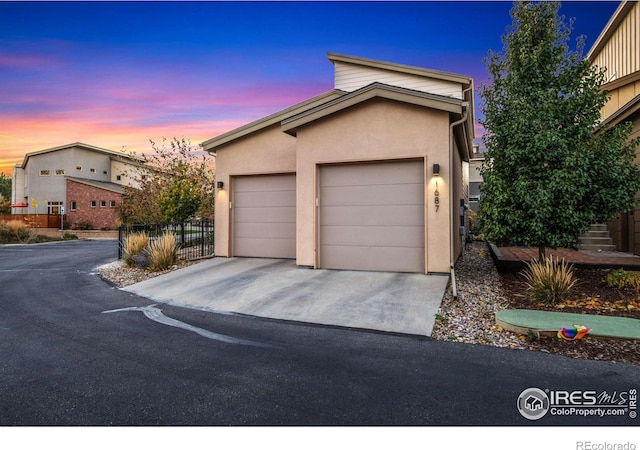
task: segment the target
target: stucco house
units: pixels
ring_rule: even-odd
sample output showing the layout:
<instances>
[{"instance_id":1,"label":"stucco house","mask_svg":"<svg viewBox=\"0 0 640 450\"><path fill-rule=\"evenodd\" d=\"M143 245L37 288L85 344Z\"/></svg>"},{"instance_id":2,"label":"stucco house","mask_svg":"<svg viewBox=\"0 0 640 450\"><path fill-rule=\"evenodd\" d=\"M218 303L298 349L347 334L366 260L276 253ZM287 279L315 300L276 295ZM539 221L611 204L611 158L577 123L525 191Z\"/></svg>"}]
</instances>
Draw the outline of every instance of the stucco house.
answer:
<instances>
[{"instance_id":1,"label":"stucco house","mask_svg":"<svg viewBox=\"0 0 640 450\"><path fill-rule=\"evenodd\" d=\"M57 147L27 153L22 163L13 167L12 186L12 214L44 214L59 215L64 206L65 220L73 226L82 223L89 224L94 228L112 228L116 226L118 217L116 207L123 195L125 186L136 186L136 178L142 165L140 160L126 154L78 142Z\"/></svg>"},{"instance_id":2,"label":"stucco house","mask_svg":"<svg viewBox=\"0 0 640 450\"><path fill-rule=\"evenodd\" d=\"M335 89L203 142L203 148L216 156L216 214L215 247L217 256L294 258L297 265L318 268L427 273L448 273L461 252L464 239L464 221L468 190L468 165L474 136L473 81L467 76L333 53L327 53L335 73Z\"/></svg>"},{"instance_id":3,"label":"stucco house","mask_svg":"<svg viewBox=\"0 0 640 450\"><path fill-rule=\"evenodd\" d=\"M636 1L623 1L619 5L586 56L594 65L606 68L607 81L601 88L609 92L610 97L601 114L602 124L607 125L615 125L625 122L632 122L633 126L632 138L640 136L640 3ZM608 228L618 251L630 252L640 256L640 203L633 212L623 214L608 223ZM636 163L640 163L640 159L636 153ZM640 201L640 194L636 198Z\"/></svg>"}]
</instances>

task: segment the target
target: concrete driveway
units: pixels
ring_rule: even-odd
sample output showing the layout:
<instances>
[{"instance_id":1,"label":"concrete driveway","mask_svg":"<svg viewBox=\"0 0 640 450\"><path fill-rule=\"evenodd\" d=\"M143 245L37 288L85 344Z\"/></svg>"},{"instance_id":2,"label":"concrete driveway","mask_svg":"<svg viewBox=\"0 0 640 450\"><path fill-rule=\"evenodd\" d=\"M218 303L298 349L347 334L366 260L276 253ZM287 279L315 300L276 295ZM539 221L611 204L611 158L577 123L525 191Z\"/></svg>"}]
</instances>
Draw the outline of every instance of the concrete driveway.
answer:
<instances>
[{"instance_id":1,"label":"concrete driveway","mask_svg":"<svg viewBox=\"0 0 640 450\"><path fill-rule=\"evenodd\" d=\"M431 334L438 310L449 280L449 276L400 273L299 269L293 260L246 258L214 258L203 262L126 287L124 290L161 302L219 312L229 312L269 318L427 336Z\"/></svg>"}]
</instances>

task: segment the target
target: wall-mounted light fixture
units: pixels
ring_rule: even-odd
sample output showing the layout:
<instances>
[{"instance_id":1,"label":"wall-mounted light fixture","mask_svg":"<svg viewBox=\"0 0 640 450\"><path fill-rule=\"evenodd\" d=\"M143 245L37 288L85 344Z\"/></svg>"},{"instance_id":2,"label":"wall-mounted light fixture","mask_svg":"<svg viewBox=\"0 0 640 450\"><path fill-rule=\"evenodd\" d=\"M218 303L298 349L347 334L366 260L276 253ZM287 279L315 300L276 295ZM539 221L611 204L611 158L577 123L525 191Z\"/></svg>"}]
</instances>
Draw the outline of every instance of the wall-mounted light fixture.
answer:
<instances>
[{"instance_id":1,"label":"wall-mounted light fixture","mask_svg":"<svg viewBox=\"0 0 640 450\"><path fill-rule=\"evenodd\" d=\"M223 189L224 185L223 181L218 181L217 184L217 188L219 189Z\"/></svg>"},{"instance_id":2,"label":"wall-mounted light fixture","mask_svg":"<svg viewBox=\"0 0 640 450\"><path fill-rule=\"evenodd\" d=\"M433 176L440 176L440 168L439 164L433 164L432 173Z\"/></svg>"}]
</instances>

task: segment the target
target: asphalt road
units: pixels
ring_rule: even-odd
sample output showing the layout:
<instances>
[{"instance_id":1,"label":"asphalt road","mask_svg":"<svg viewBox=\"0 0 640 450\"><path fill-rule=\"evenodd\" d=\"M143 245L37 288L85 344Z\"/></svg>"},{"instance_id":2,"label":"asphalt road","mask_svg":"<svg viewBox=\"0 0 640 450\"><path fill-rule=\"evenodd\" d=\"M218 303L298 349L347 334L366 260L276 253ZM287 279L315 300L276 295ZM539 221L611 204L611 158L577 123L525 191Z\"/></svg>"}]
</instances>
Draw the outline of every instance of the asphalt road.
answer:
<instances>
[{"instance_id":1,"label":"asphalt road","mask_svg":"<svg viewBox=\"0 0 640 450\"><path fill-rule=\"evenodd\" d=\"M0 425L472 425L638 425L629 415L598 417L561 416L549 414L536 421L525 419L515 407L522 390L533 387L553 391L625 393L640 386L640 366L577 360L542 353L445 342L398 335L367 332L212 313L166 305L151 306L150 301L107 285L93 269L116 258L115 241L76 241L52 244L0 247Z\"/></svg>"}]
</instances>

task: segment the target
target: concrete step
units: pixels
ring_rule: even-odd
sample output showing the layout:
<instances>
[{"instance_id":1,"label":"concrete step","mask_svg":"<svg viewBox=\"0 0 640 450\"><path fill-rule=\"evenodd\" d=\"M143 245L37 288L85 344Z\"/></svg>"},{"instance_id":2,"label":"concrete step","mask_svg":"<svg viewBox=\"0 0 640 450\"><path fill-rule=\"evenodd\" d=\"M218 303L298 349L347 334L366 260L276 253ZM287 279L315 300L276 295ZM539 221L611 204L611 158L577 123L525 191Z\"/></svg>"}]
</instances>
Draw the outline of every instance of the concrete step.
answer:
<instances>
[{"instance_id":1,"label":"concrete step","mask_svg":"<svg viewBox=\"0 0 640 450\"><path fill-rule=\"evenodd\" d=\"M606 252L615 251L615 246L607 228L606 224L593 224L588 231L578 238L578 249L582 251L593 252Z\"/></svg>"},{"instance_id":2,"label":"concrete step","mask_svg":"<svg viewBox=\"0 0 640 450\"><path fill-rule=\"evenodd\" d=\"M615 245L611 244L578 244L578 249L582 251L591 252L612 252L616 250Z\"/></svg>"},{"instance_id":3,"label":"concrete step","mask_svg":"<svg viewBox=\"0 0 640 450\"><path fill-rule=\"evenodd\" d=\"M606 224L592 224L590 228L591 231L608 232L608 229Z\"/></svg>"},{"instance_id":4,"label":"concrete step","mask_svg":"<svg viewBox=\"0 0 640 450\"><path fill-rule=\"evenodd\" d=\"M590 230L588 231L582 235L583 237L594 238L609 238L610 236L608 231L596 231Z\"/></svg>"},{"instance_id":5,"label":"concrete step","mask_svg":"<svg viewBox=\"0 0 640 450\"><path fill-rule=\"evenodd\" d=\"M612 245L613 243L612 239L609 237L598 237L584 236L585 235L578 237L578 243L581 244L607 245Z\"/></svg>"}]
</instances>

